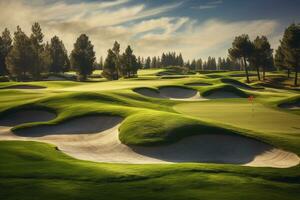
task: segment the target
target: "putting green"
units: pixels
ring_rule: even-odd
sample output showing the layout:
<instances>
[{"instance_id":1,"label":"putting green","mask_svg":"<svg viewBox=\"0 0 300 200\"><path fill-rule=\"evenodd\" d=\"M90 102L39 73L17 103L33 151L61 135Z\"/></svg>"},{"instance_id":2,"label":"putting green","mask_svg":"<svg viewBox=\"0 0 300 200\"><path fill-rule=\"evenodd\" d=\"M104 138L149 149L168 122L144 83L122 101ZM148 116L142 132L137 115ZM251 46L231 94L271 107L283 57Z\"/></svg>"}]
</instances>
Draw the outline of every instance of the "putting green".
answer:
<instances>
[{"instance_id":1,"label":"putting green","mask_svg":"<svg viewBox=\"0 0 300 200\"><path fill-rule=\"evenodd\" d=\"M244 129L246 129L258 132L281 133L300 133L300 116L268 107L258 103L253 104L248 102L248 100L240 100L238 101L216 101L187 103L180 104L174 107L179 112L197 117L203 120L212 120L221 123Z\"/></svg>"}]
</instances>

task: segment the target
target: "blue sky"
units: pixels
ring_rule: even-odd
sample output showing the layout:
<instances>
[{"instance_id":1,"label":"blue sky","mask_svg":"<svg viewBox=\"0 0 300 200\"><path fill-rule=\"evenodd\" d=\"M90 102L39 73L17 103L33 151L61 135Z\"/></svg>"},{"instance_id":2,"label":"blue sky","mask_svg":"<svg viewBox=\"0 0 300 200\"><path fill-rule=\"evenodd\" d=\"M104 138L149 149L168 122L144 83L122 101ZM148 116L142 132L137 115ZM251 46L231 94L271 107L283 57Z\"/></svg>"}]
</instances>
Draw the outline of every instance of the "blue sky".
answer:
<instances>
[{"instance_id":1,"label":"blue sky","mask_svg":"<svg viewBox=\"0 0 300 200\"><path fill-rule=\"evenodd\" d=\"M300 0L174 0L74 0L32 0L14 0L8 1L0 0L0 29L7 27L13 32L19 24L29 35L31 23L37 21L41 24L45 35L45 41L57 34L64 42L66 47L70 51L76 38L82 33L88 34L93 42L98 57L106 55L107 49L111 47L115 40L119 41L124 49L129 43L137 55L146 56L158 56L164 51L173 51L182 52L186 59L201 58L205 59L209 56L227 56L227 51L234 37L240 34L247 33L252 39L258 35L266 35L275 49L286 26L293 22L300 22Z\"/></svg>"}]
</instances>

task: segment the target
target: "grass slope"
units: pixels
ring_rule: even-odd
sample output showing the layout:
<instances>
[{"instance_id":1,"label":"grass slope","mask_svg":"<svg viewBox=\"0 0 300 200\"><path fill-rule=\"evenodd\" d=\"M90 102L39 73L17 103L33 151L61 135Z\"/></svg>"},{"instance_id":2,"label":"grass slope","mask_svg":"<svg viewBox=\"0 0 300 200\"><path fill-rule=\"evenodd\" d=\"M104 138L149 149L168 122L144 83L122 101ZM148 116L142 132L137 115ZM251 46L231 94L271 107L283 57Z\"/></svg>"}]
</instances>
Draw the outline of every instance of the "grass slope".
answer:
<instances>
[{"instance_id":1,"label":"grass slope","mask_svg":"<svg viewBox=\"0 0 300 200\"><path fill-rule=\"evenodd\" d=\"M300 154L299 130L293 128L299 120L297 113L276 108L279 103L295 98L299 95L299 91L266 88L262 91L254 91L242 90L222 83L221 79L230 77L243 82L241 77L234 77L241 72L231 72L215 73L220 78L210 78L204 75L189 75L185 78L162 79L154 75L164 70L140 72L141 79L82 83L67 81L60 81L25 83L35 85L48 87L40 91L28 90L0 90L0 111L3 117L8 112L31 107L43 109L49 109L57 114L57 118L48 122L23 124L14 128L19 129L52 124L57 124L70 119L85 115L96 114L105 114L123 116L125 120L120 128L120 138L124 143L138 145L154 145L172 142L189 135L216 131L244 134L252 136ZM231 199L282 199L286 200L299 199L300 177L300 166L286 169L258 168L218 164L133 165L96 163L76 160L56 150L54 146L45 143L12 141L0 141L0 199L108 199ZM255 96L258 103L255 111L259 117L251 117L252 110L247 100L212 100L208 102L192 103L162 99L154 99L137 94L131 90L140 87L158 88L170 85L182 86L186 83L204 82L214 84L210 86L191 87L205 94L212 90L223 90L227 88L244 96L251 94ZM0 83L0 87L12 85L20 83ZM265 122L271 115L273 120ZM190 117L181 111L195 117Z\"/></svg>"}]
</instances>

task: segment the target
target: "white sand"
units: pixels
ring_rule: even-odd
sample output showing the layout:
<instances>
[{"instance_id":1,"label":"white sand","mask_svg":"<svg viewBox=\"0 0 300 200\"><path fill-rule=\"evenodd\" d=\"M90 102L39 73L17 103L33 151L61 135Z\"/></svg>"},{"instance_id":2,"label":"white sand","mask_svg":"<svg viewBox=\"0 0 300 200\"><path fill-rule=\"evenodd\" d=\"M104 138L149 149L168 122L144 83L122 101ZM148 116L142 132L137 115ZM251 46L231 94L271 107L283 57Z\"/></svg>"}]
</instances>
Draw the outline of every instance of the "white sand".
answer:
<instances>
[{"instance_id":1,"label":"white sand","mask_svg":"<svg viewBox=\"0 0 300 200\"><path fill-rule=\"evenodd\" d=\"M9 126L4 126L0 123L0 140L29 140L47 142L56 145L62 151L69 155L79 159L101 162L122 163L133 163L137 164L156 163L196 162L221 163L227 163L260 167L268 167L285 168L294 166L299 164L300 160L296 154L275 148L269 145L256 140L236 135L212 134L206 134L185 138L174 144L155 147L130 147L123 144L119 141L118 134L118 128L122 119L118 117L102 116L88 116L75 119L53 127L41 127L16 133L12 133Z\"/></svg>"},{"instance_id":2,"label":"white sand","mask_svg":"<svg viewBox=\"0 0 300 200\"><path fill-rule=\"evenodd\" d=\"M135 89L134 91L142 95L151 97L156 98L161 98L175 100L189 101L206 100L208 100L202 97L201 97L200 93L196 90L178 87L163 87L159 89L159 92L157 92L153 90L145 88L143 88Z\"/></svg>"}]
</instances>

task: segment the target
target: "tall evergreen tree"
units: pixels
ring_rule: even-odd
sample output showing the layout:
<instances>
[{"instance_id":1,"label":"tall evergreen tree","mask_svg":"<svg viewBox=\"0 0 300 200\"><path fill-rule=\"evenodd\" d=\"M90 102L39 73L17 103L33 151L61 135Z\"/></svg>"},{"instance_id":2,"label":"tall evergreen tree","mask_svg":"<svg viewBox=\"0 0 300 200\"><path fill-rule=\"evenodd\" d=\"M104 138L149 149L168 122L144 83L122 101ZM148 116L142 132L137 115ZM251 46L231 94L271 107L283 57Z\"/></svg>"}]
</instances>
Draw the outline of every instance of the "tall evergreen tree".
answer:
<instances>
[{"instance_id":1,"label":"tall evergreen tree","mask_svg":"<svg viewBox=\"0 0 300 200\"><path fill-rule=\"evenodd\" d=\"M51 47L49 43L47 42L44 48L44 50L41 55L42 61L42 69L43 67L42 71L47 72L49 72L51 65L53 61L51 54Z\"/></svg>"},{"instance_id":2,"label":"tall evergreen tree","mask_svg":"<svg viewBox=\"0 0 300 200\"><path fill-rule=\"evenodd\" d=\"M7 75L8 73L7 65L6 64L5 60L8 54L12 48L12 41L10 33L8 29L6 27L5 29L0 37L0 76Z\"/></svg>"},{"instance_id":3,"label":"tall evergreen tree","mask_svg":"<svg viewBox=\"0 0 300 200\"><path fill-rule=\"evenodd\" d=\"M288 78L290 78L290 74L291 68L287 63L285 60L285 59L281 45L281 44L280 44L277 50L276 51L275 55L275 59L274 59L276 67L279 69L283 70L287 70ZM280 41L280 43L283 43L281 41Z\"/></svg>"},{"instance_id":4,"label":"tall evergreen tree","mask_svg":"<svg viewBox=\"0 0 300 200\"><path fill-rule=\"evenodd\" d=\"M71 63L72 67L76 70L78 77L79 80L82 81L86 80L88 75L92 74L93 70L93 65L95 61L95 56L94 47L89 39L87 35L83 34L79 36L74 45L74 48L71 53Z\"/></svg>"},{"instance_id":5,"label":"tall evergreen tree","mask_svg":"<svg viewBox=\"0 0 300 200\"><path fill-rule=\"evenodd\" d=\"M61 40L56 36L54 36L51 40L50 48L51 62L49 71L55 73L60 73L66 71L67 71L69 60L67 51L64 45L62 40Z\"/></svg>"},{"instance_id":6,"label":"tall evergreen tree","mask_svg":"<svg viewBox=\"0 0 300 200\"><path fill-rule=\"evenodd\" d=\"M157 68L157 60L155 56L152 58L151 64L151 68Z\"/></svg>"},{"instance_id":7,"label":"tall evergreen tree","mask_svg":"<svg viewBox=\"0 0 300 200\"><path fill-rule=\"evenodd\" d=\"M40 26L37 22L32 25L32 33L30 37L33 47L34 52L34 56L33 61L30 68L31 68L32 74L34 79L39 79L40 77L40 73L42 72L43 68L43 56L44 46L43 41L44 35Z\"/></svg>"},{"instance_id":8,"label":"tall evergreen tree","mask_svg":"<svg viewBox=\"0 0 300 200\"><path fill-rule=\"evenodd\" d=\"M292 24L286 29L283 37L281 46L283 55L284 55L285 60L286 64L292 68L295 72L295 74L294 85L297 86L298 84L298 73L300 66L300 24Z\"/></svg>"},{"instance_id":9,"label":"tall evergreen tree","mask_svg":"<svg viewBox=\"0 0 300 200\"><path fill-rule=\"evenodd\" d=\"M116 68L115 61L115 54L110 48L108 51L108 54L105 60L103 68L102 76L109 80L117 80L118 78L118 69Z\"/></svg>"},{"instance_id":10,"label":"tall evergreen tree","mask_svg":"<svg viewBox=\"0 0 300 200\"><path fill-rule=\"evenodd\" d=\"M32 70L30 68L32 64L34 59L36 58L31 39L25 34L19 26L18 25L16 33L14 33L13 46L11 50L8 54L6 58L6 64L10 74L11 75L16 78L17 81L23 80L25 79L27 74L31 74Z\"/></svg>"},{"instance_id":11,"label":"tall evergreen tree","mask_svg":"<svg viewBox=\"0 0 300 200\"><path fill-rule=\"evenodd\" d=\"M103 61L103 57L101 55L99 62L99 69L102 70L104 65Z\"/></svg>"},{"instance_id":12,"label":"tall evergreen tree","mask_svg":"<svg viewBox=\"0 0 300 200\"><path fill-rule=\"evenodd\" d=\"M114 60L115 64L115 68L116 68L118 72L118 76L124 76L126 74L126 70L122 69L121 61L120 48L120 44L116 41L115 40L112 50L115 55L114 57L115 61ZM120 77L116 78L118 79Z\"/></svg>"},{"instance_id":13,"label":"tall evergreen tree","mask_svg":"<svg viewBox=\"0 0 300 200\"><path fill-rule=\"evenodd\" d=\"M236 60L237 59L242 61L244 69L245 69L246 78L248 83L250 82L249 77L248 69L248 65L247 63L249 60L252 54L253 50L253 45L250 40L248 35L244 34L245 35L238 36L235 38L232 44L232 48L231 48L228 50L230 57Z\"/></svg>"},{"instance_id":14,"label":"tall evergreen tree","mask_svg":"<svg viewBox=\"0 0 300 200\"><path fill-rule=\"evenodd\" d=\"M138 66L139 68L136 57L133 53L133 51L130 46L128 46L122 56L121 63L122 67L124 71L123 72L123 77L128 78L135 76L137 74Z\"/></svg>"},{"instance_id":15,"label":"tall evergreen tree","mask_svg":"<svg viewBox=\"0 0 300 200\"><path fill-rule=\"evenodd\" d=\"M143 65L142 60L140 56L139 55L137 60L138 66L138 68L141 69L143 68Z\"/></svg>"},{"instance_id":16,"label":"tall evergreen tree","mask_svg":"<svg viewBox=\"0 0 300 200\"><path fill-rule=\"evenodd\" d=\"M151 66L151 58L150 57L146 57L148 58L146 59L144 68L147 69L149 69Z\"/></svg>"},{"instance_id":17,"label":"tall evergreen tree","mask_svg":"<svg viewBox=\"0 0 300 200\"><path fill-rule=\"evenodd\" d=\"M260 80L260 74L259 69L262 68L263 72L263 80L265 80L265 73L268 67L269 69L273 64L273 51L267 38L268 37L263 36L261 37L257 36L253 43L253 51L251 56L250 59L249 58L251 64L256 68L257 72L258 80Z\"/></svg>"}]
</instances>

